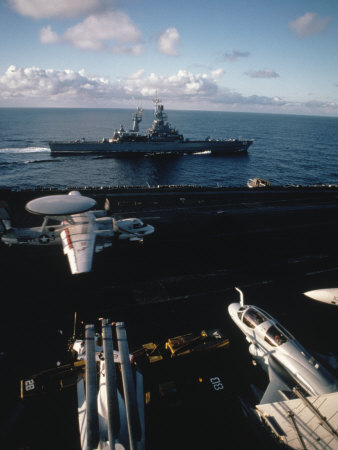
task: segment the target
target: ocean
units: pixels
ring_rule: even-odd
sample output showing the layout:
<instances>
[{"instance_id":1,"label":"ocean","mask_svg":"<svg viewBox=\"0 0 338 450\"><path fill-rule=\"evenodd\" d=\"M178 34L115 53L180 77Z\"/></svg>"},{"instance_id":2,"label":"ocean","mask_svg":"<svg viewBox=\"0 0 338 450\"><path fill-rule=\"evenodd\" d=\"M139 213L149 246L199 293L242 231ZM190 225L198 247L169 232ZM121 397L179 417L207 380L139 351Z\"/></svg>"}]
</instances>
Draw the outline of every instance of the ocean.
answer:
<instances>
[{"instance_id":1,"label":"ocean","mask_svg":"<svg viewBox=\"0 0 338 450\"><path fill-rule=\"evenodd\" d=\"M167 111L169 121L186 138L205 139L208 135L212 138L249 138L255 140L247 155L235 156L213 156L209 154L197 154L178 157L144 157L132 159L103 158L97 155L77 156L51 156L48 142L52 140L72 140L84 137L89 140L97 140L110 136L122 123L127 130L131 125L133 111L122 109L69 109L25 108L0 108L0 188L22 189L42 186L59 188L93 186L185 185L245 187L248 178L257 177L269 180L272 185L288 185L338 184L338 118L330 117L223 112L189 111ZM153 115L152 110L145 110L140 128L142 132L151 126Z\"/></svg>"}]
</instances>

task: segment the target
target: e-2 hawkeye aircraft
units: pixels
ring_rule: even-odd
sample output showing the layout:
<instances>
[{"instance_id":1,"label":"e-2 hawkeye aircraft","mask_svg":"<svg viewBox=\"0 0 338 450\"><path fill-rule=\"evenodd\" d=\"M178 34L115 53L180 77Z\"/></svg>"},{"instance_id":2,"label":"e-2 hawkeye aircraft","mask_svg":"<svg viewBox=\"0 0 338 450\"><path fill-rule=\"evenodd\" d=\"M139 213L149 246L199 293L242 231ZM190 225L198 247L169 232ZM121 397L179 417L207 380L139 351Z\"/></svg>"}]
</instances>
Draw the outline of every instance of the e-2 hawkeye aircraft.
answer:
<instances>
[{"instance_id":1,"label":"e-2 hawkeye aircraft","mask_svg":"<svg viewBox=\"0 0 338 450\"><path fill-rule=\"evenodd\" d=\"M4 205L0 205L0 234L2 242L10 246L14 244L37 245L49 245L62 243L64 253L68 258L72 274L78 274L91 271L94 252L98 252L112 245L113 236L131 241L143 242L144 237L154 232L154 226L144 224L139 218L130 218L117 220L106 214L109 209L109 201L105 206L105 210L91 210L96 204L96 200L82 195L77 191L72 191L67 195L55 195L42 197L29 201L24 208L30 213L44 216L42 227L22 228L12 228L8 212ZM57 225L48 224L51 220L56 221Z\"/></svg>"},{"instance_id":2,"label":"e-2 hawkeye aircraft","mask_svg":"<svg viewBox=\"0 0 338 450\"><path fill-rule=\"evenodd\" d=\"M334 376L308 353L306 349L275 319L257 306L245 305L242 291L236 288L240 295L240 302L230 304L228 308L230 317L245 335L249 344L249 351L255 361L259 362L263 369L268 372L269 384L261 399L260 404L277 402L285 400L283 393L287 396L291 394L293 387L299 386L306 395L318 395L335 392L338 388L338 383Z\"/></svg>"}]
</instances>

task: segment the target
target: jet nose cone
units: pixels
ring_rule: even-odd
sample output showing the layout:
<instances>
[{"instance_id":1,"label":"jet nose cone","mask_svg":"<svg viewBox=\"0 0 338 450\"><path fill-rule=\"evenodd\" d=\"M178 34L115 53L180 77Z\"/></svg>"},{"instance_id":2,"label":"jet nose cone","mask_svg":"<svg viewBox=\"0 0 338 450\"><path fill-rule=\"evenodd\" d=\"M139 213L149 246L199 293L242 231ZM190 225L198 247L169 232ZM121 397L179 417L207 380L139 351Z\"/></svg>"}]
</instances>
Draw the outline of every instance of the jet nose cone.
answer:
<instances>
[{"instance_id":1,"label":"jet nose cone","mask_svg":"<svg viewBox=\"0 0 338 450\"><path fill-rule=\"evenodd\" d=\"M238 303L233 303L228 306L228 310L230 317L234 320L236 317L237 319L237 314L240 307L240 304Z\"/></svg>"},{"instance_id":2,"label":"jet nose cone","mask_svg":"<svg viewBox=\"0 0 338 450\"><path fill-rule=\"evenodd\" d=\"M327 289L321 289L304 292L304 295L315 300L320 301L326 303L338 305L338 288L329 288Z\"/></svg>"}]
</instances>

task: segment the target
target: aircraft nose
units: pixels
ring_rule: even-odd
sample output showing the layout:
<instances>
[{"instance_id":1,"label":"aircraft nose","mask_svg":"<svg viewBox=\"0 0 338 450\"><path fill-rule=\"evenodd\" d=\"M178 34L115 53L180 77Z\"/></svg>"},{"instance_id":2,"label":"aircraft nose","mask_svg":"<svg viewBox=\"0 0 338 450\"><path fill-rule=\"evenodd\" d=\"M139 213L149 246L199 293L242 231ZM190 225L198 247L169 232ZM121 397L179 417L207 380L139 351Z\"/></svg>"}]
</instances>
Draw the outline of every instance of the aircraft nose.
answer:
<instances>
[{"instance_id":1,"label":"aircraft nose","mask_svg":"<svg viewBox=\"0 0 338 450\"><path fill-rule=\"evenodd\" d=\"M237 314L240 307L240 304L238 303L233 303L228 306L228 311L230 316L234 321L234 318L237 318Z\"/></svg>"}]
</instances>

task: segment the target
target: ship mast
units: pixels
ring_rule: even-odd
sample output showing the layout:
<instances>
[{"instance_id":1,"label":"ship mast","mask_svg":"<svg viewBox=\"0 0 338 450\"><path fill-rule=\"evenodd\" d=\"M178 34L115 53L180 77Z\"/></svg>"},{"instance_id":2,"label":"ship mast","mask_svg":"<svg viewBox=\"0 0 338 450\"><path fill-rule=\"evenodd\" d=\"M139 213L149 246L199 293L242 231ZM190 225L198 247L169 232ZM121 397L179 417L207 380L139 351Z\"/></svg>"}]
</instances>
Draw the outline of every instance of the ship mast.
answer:
<instances>
[{"instance_id":1,"label":"ship mast","mask_svg":"<svg viewBox=\"0 0 338 450\"><path fill-rule=\"evenodd\" d=\"M142 120L143 113L143 109L141 107L137 107L137 112L133 114L133 120L132 131L135 132L139 132L139 124Z\"/></svg>"},{"instance_id":2,"label":"ship mast","mask_svg":"<svg viewBox=\"0 0 338 450\"><path fill-rule=\"evenodd\" d=\"M165 119L166 120L167 119L167 115L162 111L164 110L163 105L157 95L157 89L156 92L156 96L153 100L155 110L154 113L155 121L161 125L163 125Z\"/></svg>"}]
</instances>

